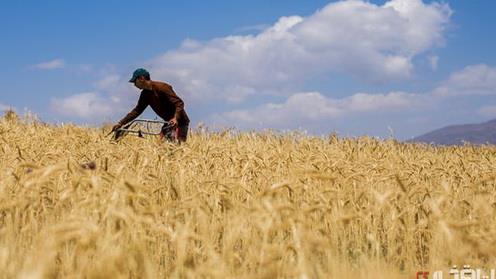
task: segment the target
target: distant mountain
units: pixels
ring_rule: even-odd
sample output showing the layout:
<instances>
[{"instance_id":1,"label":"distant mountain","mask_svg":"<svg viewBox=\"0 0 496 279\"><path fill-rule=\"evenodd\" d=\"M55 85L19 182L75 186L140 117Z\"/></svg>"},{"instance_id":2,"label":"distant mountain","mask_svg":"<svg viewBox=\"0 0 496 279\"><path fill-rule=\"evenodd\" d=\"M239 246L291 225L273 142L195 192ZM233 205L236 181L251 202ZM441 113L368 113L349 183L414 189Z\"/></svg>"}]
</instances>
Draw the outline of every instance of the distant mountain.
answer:
<instances>
[{"instance_id":1,"label":"distant mountain","mask_svg":"<svg viewBox=\"0 0 496 279\"><path fill-rule=\"evenodd\" d=\"M445 145L460 145L464 142L467 142L475 144L496 144L496 119L484 123L476 124L471 124L448 126L425 134L414 138L409 142L421 142Z\"/></svg>"}]
</instances>

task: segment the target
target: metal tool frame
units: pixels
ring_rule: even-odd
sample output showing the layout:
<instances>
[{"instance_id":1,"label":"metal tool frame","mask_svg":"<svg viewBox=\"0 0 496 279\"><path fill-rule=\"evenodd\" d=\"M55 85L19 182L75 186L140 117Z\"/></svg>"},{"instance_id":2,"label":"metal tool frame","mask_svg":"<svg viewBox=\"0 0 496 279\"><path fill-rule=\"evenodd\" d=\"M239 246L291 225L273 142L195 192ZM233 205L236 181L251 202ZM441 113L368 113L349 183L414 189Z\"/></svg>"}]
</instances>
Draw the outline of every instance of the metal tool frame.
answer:
<instances>
[{"instance_id":1,"label":"metal tool frame","mask_svg":"<svg viewBox=\"0 0 496 279\"><path fill-rule=\"evenodd\" d=\"M139 137L144 137L144 135L148 135L157 136L162 134L164 125L166 129L171 129L175 126L170 123L171 122L161 120L139 119L135 119L130 122L121 128L117 129L114 133L113 139L117 141L120 140L128 134L128 133ZM132 128L134 124L139 123L145 123L146 132L139 128L138 126L138 130ZM151 132L151 124L162 124L162 126L158 132Z\"/></svg>"}]
</instances>

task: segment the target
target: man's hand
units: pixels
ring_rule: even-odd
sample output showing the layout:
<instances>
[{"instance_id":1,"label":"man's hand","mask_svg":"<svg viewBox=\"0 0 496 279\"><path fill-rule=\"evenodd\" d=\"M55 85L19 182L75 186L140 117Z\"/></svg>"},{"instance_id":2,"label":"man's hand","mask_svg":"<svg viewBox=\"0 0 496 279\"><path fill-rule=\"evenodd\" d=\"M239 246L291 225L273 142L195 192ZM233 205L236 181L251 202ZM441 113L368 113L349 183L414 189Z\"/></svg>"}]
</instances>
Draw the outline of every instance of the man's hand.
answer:
<instances>
[{"instance_id":1,"label":"man's hand","mask_svg":"<svg viewBox=\"0 0 496 279\"><path fill-rule=\"evenodd\" d=\"M170 120L169 121L170 124L174 126L177 126L177 120L175 117Z\"/></svg>"},{"instance_id":2,"label":"man's hand","mask_svg":"<svg viewBox=\"0 0 496 279\"><path fill-rule=\"evenodd\" d=\"M121 124L117 124L112 127L112 132L116 131L117 130L123 126Z\"/></svg>"}]
</instances>

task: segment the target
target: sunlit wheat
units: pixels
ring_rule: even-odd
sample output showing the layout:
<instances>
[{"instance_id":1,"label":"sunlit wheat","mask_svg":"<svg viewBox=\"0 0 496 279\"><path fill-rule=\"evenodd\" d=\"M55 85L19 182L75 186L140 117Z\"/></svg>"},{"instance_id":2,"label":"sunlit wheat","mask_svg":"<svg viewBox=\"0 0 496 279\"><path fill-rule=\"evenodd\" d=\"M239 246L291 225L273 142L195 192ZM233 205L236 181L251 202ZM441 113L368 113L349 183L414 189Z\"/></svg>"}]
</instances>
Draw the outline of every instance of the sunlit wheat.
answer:
<instances>
[{"instance_id":1,"label":"sunlit wheat","mask_svg":"<svg viewBox=\"0 0 496 279\"><path fill-rule=\"evenodd\" d=\"M109 127L89 128L66 125L53 126L9 115L0 119L0 278L413 278L417 270L443 268L453 265L496 266L496 170L496 148L491 146L438 147L362 137L345 139L332 135L322 139L299 134L219 132L210 132L203 129L193 130L187 143L182 145L159 143L156 138L126 138L115 144L106 137Z\"/></svg>"}]
</instances>

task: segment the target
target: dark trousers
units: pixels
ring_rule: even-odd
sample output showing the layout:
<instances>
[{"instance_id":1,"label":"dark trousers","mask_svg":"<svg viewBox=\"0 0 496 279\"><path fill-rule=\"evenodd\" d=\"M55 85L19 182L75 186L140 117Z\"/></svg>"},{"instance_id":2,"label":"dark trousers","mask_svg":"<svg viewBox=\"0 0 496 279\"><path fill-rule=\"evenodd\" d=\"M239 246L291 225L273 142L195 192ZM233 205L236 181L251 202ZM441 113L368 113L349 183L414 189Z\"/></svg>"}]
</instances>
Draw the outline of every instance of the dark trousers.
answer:
<instances>
[{"instance_id":1,"label":"dark trousers","mask_svg":"<svg viewBox=\"0 0 496 279\"><path fill-rule=\"evenodd\" d=\"M188 132L189 126L188 124L182 125L180 125L176 127L171 127L166 124L162 127L161 134L161 139L165 138L166 140L171 141L185 142L187 139Z\"/></svg>"},{"instance_id":2,"label":"dark trousers","mask_svg":"<svg viewBox=\"0 0 496 279\"><path fill-rule=\"evenodd\" d=\"M188 132L189 126L188 124L184 125L181 125L176 128L176 139L180 142L185 142L187 139Z\"/></svg>"}]
</instances>

